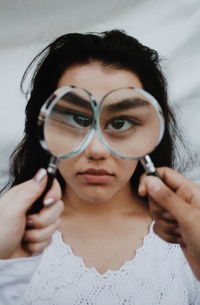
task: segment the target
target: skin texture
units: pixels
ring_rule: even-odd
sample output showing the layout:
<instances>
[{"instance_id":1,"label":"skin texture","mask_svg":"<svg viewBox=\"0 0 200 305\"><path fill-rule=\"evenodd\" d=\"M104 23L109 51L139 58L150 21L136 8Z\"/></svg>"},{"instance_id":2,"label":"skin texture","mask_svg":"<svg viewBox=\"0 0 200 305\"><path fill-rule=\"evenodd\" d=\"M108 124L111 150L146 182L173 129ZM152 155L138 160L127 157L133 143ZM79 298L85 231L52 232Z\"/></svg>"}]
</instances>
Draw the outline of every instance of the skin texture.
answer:
<instances>
[{"instance_id":1,"label":"skin texture","mask_svg":"<svg viewBox=\"0 0 200 305\"><path fill-rule=\"evenodd\" d=\"M182 246L183 251L197 278L200 279L200 237L199 239L200 231L200 186L181 175L170 168L161 168L158 169L161 179L144 175L141 179L139 189L139 193L142 197L148 195L150 198L150 212L155 221L154 230L160 237L169 242L178 243Z\"/></svg>"}]
</instances>

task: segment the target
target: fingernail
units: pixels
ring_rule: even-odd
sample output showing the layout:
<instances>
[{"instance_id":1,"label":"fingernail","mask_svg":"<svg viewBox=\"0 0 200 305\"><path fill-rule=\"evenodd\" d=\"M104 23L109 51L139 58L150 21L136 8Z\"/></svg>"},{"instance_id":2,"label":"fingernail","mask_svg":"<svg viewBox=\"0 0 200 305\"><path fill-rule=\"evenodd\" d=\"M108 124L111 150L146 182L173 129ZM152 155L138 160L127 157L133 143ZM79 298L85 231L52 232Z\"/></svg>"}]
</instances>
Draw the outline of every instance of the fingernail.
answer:
<instances>
[{"instance_id":1,"label":"fingernail","mask_svg":"<svg viewBox=\"0 0 200 305\"><path fill-rule=\"evenodd\" d=\"M138 190L138 192L141 196L144 195L145 191L144 185L142 184L140 184Z\"/></svg>"},{"instance_id":2,"label":"fingernail","mask_svg":"<svg viewBox=\"0 0 200 305\"><path fill-rule=\"evenodd\" d=\"M34 177L34 180L39 183L42 182L42 181L46 174L46 170L43 168L41 168L36 174Z\"/></svg>"},{"instance_id":3,"label":"fingernail","mask_svg":"<svg viewBox=\"0 0 200 305\"><path fill-rule=\"evenodd\" d=\"M43 203L45 206L49 206L56 200L53 198L48 198L44 200Z\"/></svg>"},{"instance_id":4,"label":"fingernail","mask_svg":"<svg viewBox=\"0 0 200 305\"><path fill-rule=\"evenodd\" d=\"M145 178L147 185L148 189L150 193L154 193L160 190L161 186L161 185L160 181L156 178L148 176L149 177L145 177Z\"/></svg>"}]
</instances>

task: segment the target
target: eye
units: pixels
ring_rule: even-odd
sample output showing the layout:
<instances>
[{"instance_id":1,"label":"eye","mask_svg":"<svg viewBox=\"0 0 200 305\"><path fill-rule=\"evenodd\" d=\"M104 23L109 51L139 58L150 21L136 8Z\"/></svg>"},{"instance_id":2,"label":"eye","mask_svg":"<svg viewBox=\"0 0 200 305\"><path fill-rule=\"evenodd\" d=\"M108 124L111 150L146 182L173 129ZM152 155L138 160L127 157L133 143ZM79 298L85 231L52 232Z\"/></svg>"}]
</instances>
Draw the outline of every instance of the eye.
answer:
<instances>
[{"instance_id":1,"label":"eye","mask_svg":"<svg viewBox=\"0 0 200 305\"><path fill-rule=\"evenodd\" d=\"M59 120L60 123L66 124L77 128L88 127L91 125L92 121L92 119L86 116L76 112L64 112L66 113L61 113L57 114L57 116Z\"/></svg>"},{"instance_id":2,"label":"eye","mask_svg":"<svg viewBox=\"0 0 200 305\"><path fill-rule=\"evenodd\" d=\"M113 119L106 125L106 129L113 131L125 131L130 129L136 126L140 125L140 123L138 121L134 120L131 118L126 118L120 117L122 118L117 118Z\"/></svg>"},{"instance_id":3,"label":"eye","mask_svg":"<svg viewBox=\"0 0 200 305\"><path fill-rule=\"evenodd\" d=\"M71 122L73 124L74 121L74 125L82 127L87 127L91 125L91 119L85 116L77 114L73 114L75 115L71 115L71 120L70 120L70 116L69 114L69 119Z\"/></svg>"}]
</instances>

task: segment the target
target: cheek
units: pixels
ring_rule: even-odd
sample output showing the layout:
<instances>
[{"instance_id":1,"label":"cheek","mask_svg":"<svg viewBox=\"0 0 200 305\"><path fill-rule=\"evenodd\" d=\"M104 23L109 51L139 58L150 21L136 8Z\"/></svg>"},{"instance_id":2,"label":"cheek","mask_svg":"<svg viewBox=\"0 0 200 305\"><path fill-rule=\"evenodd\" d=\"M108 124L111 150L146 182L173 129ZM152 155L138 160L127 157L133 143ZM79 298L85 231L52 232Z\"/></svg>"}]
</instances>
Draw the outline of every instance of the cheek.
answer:
<instances>
[{"instance_id":1,"label":"cheek","mask_svg":"<svg viewBox=\"0 0 200 305\"><path fill-rule=\"evenodd\" d=\"M61 161L58 167L60 173L64 180L67 182L68 178L69 180L72 175L73 175L73 171L75 167L76 162L72 160L74 159L72 158L68 158L70 159L62 160Z\"/></svg>"},{"instance_id":2,"label":"cheek","mask_svg":"<svg viewBox=\"0 0 200 305\"><path fill-rule=\"evenodd\" d=\"M118 174L120 177L120 178L127 181L130 180L130 179L134 173L138 163L138 161L122 160L122 162L119 167L121 168L121 172L120 170Z\"/></svg>"}]
</instances>

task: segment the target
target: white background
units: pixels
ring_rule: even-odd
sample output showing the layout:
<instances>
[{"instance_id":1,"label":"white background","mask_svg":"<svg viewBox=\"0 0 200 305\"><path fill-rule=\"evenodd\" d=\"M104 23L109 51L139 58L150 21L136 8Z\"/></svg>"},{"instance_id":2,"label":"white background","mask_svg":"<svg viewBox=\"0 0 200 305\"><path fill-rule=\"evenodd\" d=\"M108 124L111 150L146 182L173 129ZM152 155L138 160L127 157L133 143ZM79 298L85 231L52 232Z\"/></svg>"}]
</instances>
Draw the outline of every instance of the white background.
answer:
<instances>
[{"instance_id":1,"label":"white background","mask_svg":"<svg viewBox=\"0 0 200 305\"><path fill-rule=\"evenodd\" d=\"M200 0L194 0L106 0L0 0L0 122L0 189L7 181L8 162L10 154L23 135L25 99L20 92L19 85L24 70L34 56L53 39L62 34L70 32L101 31L116 28L125 30L145 44L157 50L163 59L163 67L169 83L170 102L174 105L176 113L181 121L189 146L193 147L197 154L200 152ZM189 177L197 181L200 171L200 166L197 161L195 166L186 172Z\"/></svg>"}]
</instances>

